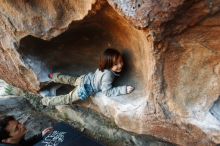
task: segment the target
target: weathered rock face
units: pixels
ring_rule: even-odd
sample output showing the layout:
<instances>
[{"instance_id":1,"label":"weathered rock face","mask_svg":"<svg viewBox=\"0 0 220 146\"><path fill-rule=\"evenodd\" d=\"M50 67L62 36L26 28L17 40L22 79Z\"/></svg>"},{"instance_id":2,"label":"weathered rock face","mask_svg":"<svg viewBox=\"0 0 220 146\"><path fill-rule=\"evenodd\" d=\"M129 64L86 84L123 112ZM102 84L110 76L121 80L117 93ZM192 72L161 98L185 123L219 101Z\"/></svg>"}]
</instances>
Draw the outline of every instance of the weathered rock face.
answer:
<instances>
[{"instance_id":1,"label":"weathered rock face","mask_svg":"<svg viewBox=\"0 0 220 146\"><path fill-rule=\"evenodd\" d=\"M215 101L219 98L220 92L219 38L220 1L204 1L200 0L188 1L181 0L167 1L139 0L135 1L129 0L124 1L114 0L90 0L85 1L79 0L71 1L14 1L1 1L0 12L1 55L0 74L1 78L10 83L23 89L35 92L40 90L39 83L48 79L47 75L51 70L49 66L53 66L53 70L75 75L83 74L96 69L100 53L107 47L115 47L125 54L126 66L125 71L117 84L129 84L135 86L136 90L131 94L124 96L108 98L98 93L91 101L81 105L89 106L109 117L121 128L140 134L152 135L170 142L182 145L213 145L220 142L220 122L215 115L211 115L210 111Z\"/></svg>"}]
</instances>

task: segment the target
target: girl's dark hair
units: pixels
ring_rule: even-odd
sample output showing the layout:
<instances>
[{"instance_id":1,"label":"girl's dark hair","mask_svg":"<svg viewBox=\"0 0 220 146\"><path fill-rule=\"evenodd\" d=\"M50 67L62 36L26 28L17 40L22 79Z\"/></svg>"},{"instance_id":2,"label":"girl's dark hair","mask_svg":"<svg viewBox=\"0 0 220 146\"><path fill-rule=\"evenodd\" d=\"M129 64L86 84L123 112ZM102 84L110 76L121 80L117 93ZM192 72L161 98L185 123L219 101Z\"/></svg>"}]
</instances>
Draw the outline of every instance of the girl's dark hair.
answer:
<instances>
[{"instance_id":1,"label":"girl's dark hair","mask_svg":"<svg viewBox=\"0 0 220 146\"><path fill-rule=\"evenodd\" d=\"M12 116L3 116L1 117L0 118L0 143L2 143L2 140L5 139L9 138L10 136L8 131L6 131L6 127L8 126L9 121L12 121L16 119Z\"/></svg>"},{"instance_id":2,"label":"girl's dark hair","mask_svg":"<svg viewBox=\"0 0 220 146\"><path fill-rule=\"evenodd\" d=\"M99 70L103 72L105 70L103 69L108 69L112 68L112 67L117 59L121 56L122 56L120 52L118 50L111 48L107 48L100 57L99 66Z\"/></svg>"}]
</instances>

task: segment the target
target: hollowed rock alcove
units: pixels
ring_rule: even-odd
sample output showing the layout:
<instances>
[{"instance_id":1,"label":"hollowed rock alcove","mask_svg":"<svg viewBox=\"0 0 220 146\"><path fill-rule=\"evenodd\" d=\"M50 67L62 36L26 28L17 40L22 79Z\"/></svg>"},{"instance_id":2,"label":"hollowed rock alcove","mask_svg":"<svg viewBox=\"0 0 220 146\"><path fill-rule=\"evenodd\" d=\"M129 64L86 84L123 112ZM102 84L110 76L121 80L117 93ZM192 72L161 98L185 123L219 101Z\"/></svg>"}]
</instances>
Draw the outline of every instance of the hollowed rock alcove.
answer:
<instances>
[{"instance_id":1,"label":"hollowed rock alcove","mask_svg":"<svg viewBox=\"0 0 220 146\"><path fill-rule=\"evenodd\" d=\"M68 30L62 34L48 41L41 40L32 36L27 36L20 41L20 47L18 51L21 55L26 65L30 67L34 71L37 76L40 82L48 81L48 72L60 72L76 76L90 72L94 72L98 68L99 57L105 48L115 48L121 51L124 57L125 62L125 66L120 78L115 82L115 86L120 85L130 85L135 87L135 91L133 93L118 97L107 98L107 97L102 98L102 95L92 99L96 106L95 109L102 112L102 113L118 122L123 123L123 113L126 112L131 116L136 113L138 109L146 104L146 99L145 92L146 94L147 68L150 64L148 61L147 53L151 48L150 44L147 40L143 31L138 30L128 23L125 19L120 16L108 5L107 5L95 14L89 15L81 21L74 22L70 25ZM129 127L131 121L127 122L125 121L123 126Z\"/></svg>"},{"instance_id":2,"label":"hollowed rock alcove","mask_svg":"<svg viewBox=\"0 0 220 146\"><path fill-rule=\"evenodd\" d=\"M41 40L32 36L27 36L20 41L20 46L19 51L26 65L28 65L36 74L40 82L43 82L48 80L47 76L49 72L61 72L65 74L69 74L74 76L78 76L89 72L93 72L97 69L99 61L99 57L105 48L115 48L121 51L124 56L125 64L124 70L116 84L121 85L133 85L136 89L132 96L139 97L144 96L144 89L146 82L146 80L143 75L146 70L147 57L144 55L146 50L147 40L143 40L144 33L136 29L114 11L110 6L106 6L96 14L88 16L81 21L73 22L67 31L59 36L48 41Z\"/></svg>"}]
</instances>

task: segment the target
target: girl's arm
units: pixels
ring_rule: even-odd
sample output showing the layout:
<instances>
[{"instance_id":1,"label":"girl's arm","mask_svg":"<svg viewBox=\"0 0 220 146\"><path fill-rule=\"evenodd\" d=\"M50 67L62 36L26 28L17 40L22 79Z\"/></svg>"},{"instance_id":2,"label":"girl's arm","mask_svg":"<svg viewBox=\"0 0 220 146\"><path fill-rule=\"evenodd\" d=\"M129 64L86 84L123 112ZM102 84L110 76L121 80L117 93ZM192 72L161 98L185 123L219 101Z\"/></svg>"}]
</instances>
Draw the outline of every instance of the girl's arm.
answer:
<instances>
[{"instance_id":1,"label":"girl's arm","mask_svg":"<svg viewBox=\"0 0 220 146\"><path fill-rule=\"evenodd\" d=\"M104 75L103 76L101 82L101 89L102 93L109 97L112 96L117 96L125 94L127 94L127 86L124 86L112 87L113 77L111 77L111 75L106 74Z\"/></svg>"},{"instance_id":2,"label":"girl's arm","mask_svg":"<svg viewBox=\"0 0 220 146\"><path fill-rule=\"evenodd\" d=\"M107 96L109 97L113 96L117 96L127 94L126 90L126 86L117 86L119 87L114 87L107 90L101 92L103 93Z\"/></svg>"}]
</instances>

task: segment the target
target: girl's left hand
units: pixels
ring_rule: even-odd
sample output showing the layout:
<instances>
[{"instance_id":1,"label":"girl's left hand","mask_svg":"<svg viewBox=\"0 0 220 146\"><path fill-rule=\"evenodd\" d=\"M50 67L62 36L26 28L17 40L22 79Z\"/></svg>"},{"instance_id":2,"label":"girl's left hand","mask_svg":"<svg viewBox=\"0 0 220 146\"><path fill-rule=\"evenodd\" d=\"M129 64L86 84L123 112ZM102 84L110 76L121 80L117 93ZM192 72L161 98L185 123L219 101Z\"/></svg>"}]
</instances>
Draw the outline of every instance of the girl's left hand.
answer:
<instances>
[{"instance_id":1,"label":"girl's left hand","mask_svg":"<svg viewBox=\"0 0 220 146\"><path fill-rule=\"evenodd\" d=\"M42 131L42 136L43 136L53 131L53 129L54 128L50 127L45 129Z\"/></svg>"},{"instance_id":2,"label":"girl's left hand","mask_svg":"<svg viewBox=\"0 0 220 146\"><path fill-rule=\"evenodd\" d=\"M127 93L131 93L134 89L134 87L130 86L128 86L126 87Z\"/></svg>"}]
</instances>

